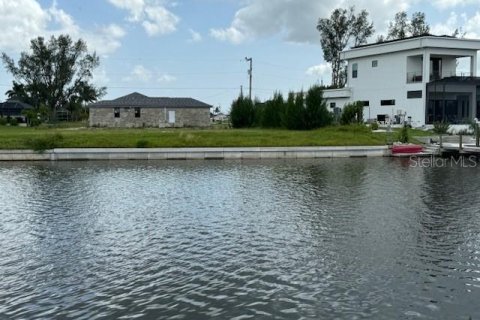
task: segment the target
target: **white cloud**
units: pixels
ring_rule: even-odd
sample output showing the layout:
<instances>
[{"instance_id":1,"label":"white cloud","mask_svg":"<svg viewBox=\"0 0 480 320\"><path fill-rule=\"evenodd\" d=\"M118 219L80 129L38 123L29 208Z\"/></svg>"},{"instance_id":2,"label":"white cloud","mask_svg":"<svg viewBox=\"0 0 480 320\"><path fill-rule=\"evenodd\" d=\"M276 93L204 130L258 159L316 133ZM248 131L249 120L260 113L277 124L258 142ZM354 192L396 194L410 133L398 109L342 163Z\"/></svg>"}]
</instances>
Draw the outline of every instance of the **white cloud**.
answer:
<instances>
[{"instance_id":1,"label":"white cloud","mask_svg":"<svg viewBox=\"0 0 480 320\"><path fill-rule=\"evenodd\" d=\"M467 38L476 39L480 38L480 11L477 11L473 16L469 16L465 13L459 14L455 12L451 12L448 19L444 22L434 24L431 28L431 33L438 35L452 35L457 28L460 32L460 33L464 33L464 37Z\"/></svg>"},{"instance_id":2,"label":"white cloud","mask_svg":"<svg viewBox=\"0 0 480 320\"><path fill-rule=\"evenodd\" d=\"M162 35L171 33L175 31L177 26L180 21L180 18L168 10L166 7L155 0L109 0L110 3L117 7L128 11L129 13L128 21L139 23L142 25L148 35L151 36Z\"/></svg>"},{"instance_id":3,"label":"white cloud","mask_svg":"<svg viewBox=\"0 0 480 320\"><path fill-rule=\"evenodd\" d=\"M443 9L447 9L457 7L462 7L466 6L470 4L478 4L478 0L434 0L432 3L434 7L435 7L442 10Z\"/></svg>"},{"instance_id":4,"label":"white cloud","mask_svg":"<svg viewBox=\"0 0 480 320\"><path fill-rule=\"evenodd\" d=\"M140 21L143 14L144 9L145 5L145 1L143 0L109 0L110 3L119 8L127 10L130 12L130 18L128 18L132 21Z\"/></svg>"},{"instance_id":5,"label":"white cloud","mask_svg":"<svg viewBox=\"0 0 480 320\"><path fill-rule=\"evenodd\" d=\"M289 0L249 0L242 8L237 11L230 25L223 28L214 28L210 30L210 35L218 40L238 44L255 38L281 35L285 41L303 43L318 43L319 35L316 27L319 17L328 17L335 8L346 8L354 4L357 10L365 9L369 12L377 31L384 32L388 25L388 21L393 18L396 12L408 9L411 4L420 0L402 0L398 1L390 0L379 1L361 0L322 1L300 0L293 1Z\"/></svg>"},{"instance_id":6,"label":"white cloud","mask_svg":"<svg viewBox=\"0 0 480 320\"><path fill-rule=\"evenodd\" d=\"M465 18L466 22L464 29L465 33L466 32L465 36L466 38L479 39L480 37L480 11L477 11L476 14L468 19Z\"/></svg>"},{"instance_id":7,"label":"white cloud","mask_svg":"<svg viewBox=\"0 0 480 320\"><path fill-rule=\"evenodd\" d=\"M87 43L91 49L95 50L98 54L106 56L110 53L115 52L121 45L121 40L126 34L124 30L119 26L115 24L111 24L107 26L101 27L94 33L85 33L84 37Z\"/></svg>"},{"instance_id":8,"label":"white cloud","mask_svg":"<svg viewBox=\"0 0 480 320\"><path fill-rule=\"evenodd\" d=\"M177 78L171 75L167 74L163 74L157 79L159 83L160 82L167 83L173 82L177 80Z\"/></svg>"},{"instance_id":9,"label":"white cloud","mask_svg":"<svg viewBox=\"0 0 480 320\"><path fill-rule=\"evenodd\" d=\"M331 71L331 67L330 65L326 63L322 63L322 64L314 66L311 67L307 69L306 73L307 75L318 76L325 76L330 75Z\"/></svg>"},{"instance_id":10,"label":"white cloud","mask_svg":"<svg viewBox=\"0 0 480 320\"><path fill-rule=\"evenodd\" d=\"M35 0L19 0L15 1L7 0L0 0L0 31L0 50L5 51L19 51L27 47L31 38L44 33L47 27L49 19L49 14L41 8L41 7Z\"/></svg>"},{"instance_id":11,"label":"white cloud","mask_svg":"<svg viewBox=\"0 0 480 320\"><path fill-rule=\"evenodd\" d=\"M225 41L230 42L233 44L239 44L243 42L250 36L246 34L246 31L239 30L239 28L233 26L226 29L211 29L210 31L210 35L215 38L221 41Z\"/></svg>"},{"instance_id":12,"label":"white cloud","mask_svg":"<svg viewBox=\"0 0 480 320\"><path fill-rule=\"evenodd\" d=\"M191 37L188 41L189 42L193 43L202 41L202 37L201 34L191 29L189 29L189 30Z\"/></svg>"},{"instance_id":13,"label":"white cloud","mask_svg":"<svg viewBox=\"0 0 480 320\"><path fill-rule=\"evenodd\" d=\"M433 34L438 35L452 35L455 30L455 29L459 28L459 26L464 24L465 16L460 16L456 13L455 12L451 12L447 20L443 22L432 25L431 28L430 32Z\"/></svg>"},{"instance_id":14,"label":"white cloud","mask_svg":"<svg viewBox=\"0 0 480 320\"><path fill-rule=\"evenodd\" d=\"M27 50L31 39L41 36L48 38L53 35L68 34L74 39L83 38L87 43L89 50L94 50L101 54L107 54L116 50L121 44L120 40L126 35L123 29L116 25L103 26L91 31L84 30L78 26L72 16L60 9L55 0L50 8L44 9L34 0L20 0L16 1L0 0L0 15L3 17L0 20L0 50L15 52Z\"/></svg>"},{"instance_id":15,"label":"white cloud","mask_svg":"<svg viewBox=\"0 0 480 320\"><path fill-rule=\"evenodd\" d=\"M152 79L153 73L142 65L136 65L131 72L129 76L123 78L123 81L128 82L135 81L144 82L148 82Z\"/></svg>"},{"instance_id":16,"label":"white cloud","mask_svg":"<svg viewBox=\"0 0 480 320\"><path fill-rule=\"evenodd\" d=\"M154 81L165 83L173 82L177 80L177 78L167 73L160 73L146 67L142 65L135 65L129 75L121 79L125 82L137 82L148 83Z\"/></svg>"}]
</instances>

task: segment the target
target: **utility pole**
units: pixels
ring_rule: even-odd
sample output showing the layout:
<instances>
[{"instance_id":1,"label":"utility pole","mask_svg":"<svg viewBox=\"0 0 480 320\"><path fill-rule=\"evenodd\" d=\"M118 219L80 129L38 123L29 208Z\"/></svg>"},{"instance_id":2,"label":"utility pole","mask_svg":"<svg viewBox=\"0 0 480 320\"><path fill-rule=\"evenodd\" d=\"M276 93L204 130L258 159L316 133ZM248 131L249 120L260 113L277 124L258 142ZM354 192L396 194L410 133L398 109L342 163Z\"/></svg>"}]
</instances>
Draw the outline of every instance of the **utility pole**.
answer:
<instances>
[{"instance_id":1,"label":"utility pole","mask_svg":"<svg viewBox=\"0 0 480 320\"><path fill-rule=\"evenodd\" d=\"M245 57L245 59L248 63L249 61L249 68L248 72L249 76L249 99L252 100L252 80L253 68L252 63L253 65L253 60L250 56L250 58Z\"/></svg>"}]
</instances>

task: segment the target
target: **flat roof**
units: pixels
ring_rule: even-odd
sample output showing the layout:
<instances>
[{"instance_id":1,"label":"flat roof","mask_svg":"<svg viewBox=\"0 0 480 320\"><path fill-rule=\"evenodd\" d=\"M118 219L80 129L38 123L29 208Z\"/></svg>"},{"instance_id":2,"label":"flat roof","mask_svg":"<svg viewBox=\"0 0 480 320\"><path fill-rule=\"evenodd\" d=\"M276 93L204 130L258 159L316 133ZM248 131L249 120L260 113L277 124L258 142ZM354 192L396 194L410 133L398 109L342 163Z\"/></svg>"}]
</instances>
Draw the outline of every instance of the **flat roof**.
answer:
<instances>
[{"instance_id":1,"label":"flat roof","mask_svg":"<svg viewBox=\"0 0 480 320\"><path fill-rule=\"evenodd\" d=\"M373 43L354 47L341 53L341 58L345 60L375 55L385 54L397 52L427 48L450 49L472 51L472 54L479 50L480 50L480 40L474 39L466 39L449 36L441 36L427 35L425 36L421 36L411 37L403 39L391 40L377 43Z\"/></svg>"}]
</instances>

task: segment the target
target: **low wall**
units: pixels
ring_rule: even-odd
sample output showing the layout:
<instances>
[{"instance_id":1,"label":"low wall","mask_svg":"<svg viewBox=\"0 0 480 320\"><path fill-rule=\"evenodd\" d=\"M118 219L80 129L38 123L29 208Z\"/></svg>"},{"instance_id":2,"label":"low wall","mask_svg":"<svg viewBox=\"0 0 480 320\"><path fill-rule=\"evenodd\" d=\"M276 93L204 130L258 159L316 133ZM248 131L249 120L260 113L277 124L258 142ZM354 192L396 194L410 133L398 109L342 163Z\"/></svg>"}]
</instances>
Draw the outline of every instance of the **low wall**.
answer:
<instances>
[{"instance_id":1,"label":"low wall","mask_svg":"<svg viewBox=\"0 0 480 320\"><path fill-rule=\"evenodd\" d=\"M201 160L212 159L287 159L320 158L365 157L379 157L388 155L388 146L365 146L363 147L275 147L241 148L104 148L58 149L48 150L42 153L35 152L31 150L0 150L0 161L25 161L66 160L148 160L184 160L197 159Z\"/></svg>"}]
</instances>

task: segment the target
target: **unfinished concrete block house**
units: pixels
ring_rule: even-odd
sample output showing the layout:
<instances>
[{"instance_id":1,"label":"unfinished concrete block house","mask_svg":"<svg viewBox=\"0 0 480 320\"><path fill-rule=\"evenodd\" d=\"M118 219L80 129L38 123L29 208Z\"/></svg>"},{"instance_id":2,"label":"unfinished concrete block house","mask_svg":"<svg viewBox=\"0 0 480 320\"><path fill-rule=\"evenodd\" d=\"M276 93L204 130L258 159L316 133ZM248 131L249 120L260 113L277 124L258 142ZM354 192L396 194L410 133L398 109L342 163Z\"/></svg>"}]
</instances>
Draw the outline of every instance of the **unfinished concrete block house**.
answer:
<instances>
[{"instance_id":1,"label":"unfinished concrete block house","mask_svg":"<svg viewBox=\"0 0 480 320\"><path fill-rule=\"evenodd\" d=\"M100 101L89 105L89 125L95 127L205 127L210 125L210 110L211 106L203 102L190 98L149 97L136 92L113 100Z\"/></svg>"}]
</instances>

